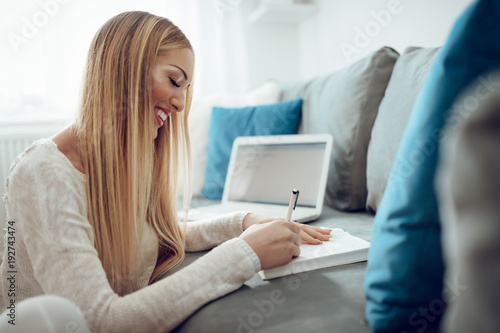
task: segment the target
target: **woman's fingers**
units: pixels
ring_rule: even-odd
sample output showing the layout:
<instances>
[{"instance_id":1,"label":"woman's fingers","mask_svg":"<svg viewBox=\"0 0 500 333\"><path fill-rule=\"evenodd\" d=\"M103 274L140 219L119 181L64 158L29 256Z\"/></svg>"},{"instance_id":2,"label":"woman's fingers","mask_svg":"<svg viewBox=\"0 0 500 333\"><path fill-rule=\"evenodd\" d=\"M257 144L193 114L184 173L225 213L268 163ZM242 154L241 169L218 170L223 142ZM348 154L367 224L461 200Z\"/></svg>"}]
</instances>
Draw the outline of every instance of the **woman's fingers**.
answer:
<instances>
[{"instance_id":1,"label":"woman's fingers","mask_svg":"<svg viewBox=\"0 0 500 333\"><path fill-rule=\"evenodd\" d=\"M300 229L306 234L312 237L321 241L326 241L330 239L331 238L330 233L331 233L331 229L324 229L322 228L305 225L300 225ZM304 239L306 240L310 243L311 243L308 239Z\"/></svg>"},{"instance_id":2,"label":"woman's fingers","mask_svg":"<svg viewBox=\"0 0 500 333\"><path fill-rule=\"evenodd\" d=\"M300 235L302 239L302 240L306 242L307 243L315 245L320 244L321 244L321 241L317 239L314 238L302 230L301 231Z\"/></svg>"},{"instance_id":3,"label":"woman's fingers","mask_svg":"<svg viewBox=\"0 0 500 333\"><path fill-rule=\"evenodd\" d=\"M324 234L319 232L315 230L310 230L309 229L308 234L315 238L320 240L325 241L329 240L331 237L332 236L328 234Z\"/></svg>"},{"instance_id":4,"label":"woman's fingers","mask_svg":"<svg viewBox=\"0 0 500 333\"><path fill-rule=\"evenodd\" d=\"M320 227L312 227L316 229L315 230L321 233L326 235L330 235L330 234L332 230L333 229L318 228Z\"/></svg>"}]
</instances>

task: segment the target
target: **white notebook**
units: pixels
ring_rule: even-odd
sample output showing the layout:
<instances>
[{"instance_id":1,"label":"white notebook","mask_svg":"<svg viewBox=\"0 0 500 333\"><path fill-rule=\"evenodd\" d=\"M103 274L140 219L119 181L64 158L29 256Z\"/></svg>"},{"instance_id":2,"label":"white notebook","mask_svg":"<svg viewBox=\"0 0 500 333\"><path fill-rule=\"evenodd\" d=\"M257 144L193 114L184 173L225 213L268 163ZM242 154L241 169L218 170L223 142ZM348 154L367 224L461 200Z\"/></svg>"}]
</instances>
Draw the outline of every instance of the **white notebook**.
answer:
<instances>
[{"instance_id":1,"label":"white notebook","mask_svg":"<svg viewBox=\"0 0 500 333\"><path fill-rule=\"evenodd\" d=\"M299 256L286 265L271 269L259 271L259 274L263 280L267 280L288 275L329 267L348 264L367 260L370 243L358 237L353 236L344 230L339 228L334 228L331 233L332 237L329 241L323 241L323 243L318 245L302 244L300 248L301 252Z\"/></svg>"}]
</instances>

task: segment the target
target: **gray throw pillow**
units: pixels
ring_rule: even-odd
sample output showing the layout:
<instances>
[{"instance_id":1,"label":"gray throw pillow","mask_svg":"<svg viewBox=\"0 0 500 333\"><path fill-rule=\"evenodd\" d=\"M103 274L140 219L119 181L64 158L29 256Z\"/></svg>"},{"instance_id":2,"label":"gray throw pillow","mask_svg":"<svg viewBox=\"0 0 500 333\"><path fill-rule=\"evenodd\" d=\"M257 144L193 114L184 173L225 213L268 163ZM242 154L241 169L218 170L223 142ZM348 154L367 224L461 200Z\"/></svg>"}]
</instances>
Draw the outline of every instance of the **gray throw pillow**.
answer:
<instances>
[{"instance_id":1,"label":"gray throw pillow","mask_svg":"<svg viewBox=\"0 0 500 333\"><path fill-rule=\"evenodd\" d=\"M364 210L367 196L366 179L366 157L372 126L399 53L390 48L384 47L348 67L328 75L315 78L306 82L285 85L281 84L281 100L303 98L302 117L299 133L331 133L334 139L325 199L325 204L338 209L347 211Z\"/></svg>"},{"instance_id":2,"label":"gray throw pillow","mask_svg":"<svg viewBox=\"0 0 500 333\"><path fill-rule=\"evenodd\" d=\"M366 205L368 211L376 212L382 198L389 177L399 144L407 124L414 102L439 48L422 48L410 47L398 58L377 115L371 134L371 139L368 150L366 174L368 194Z\"/></svg>"}]
</instances>

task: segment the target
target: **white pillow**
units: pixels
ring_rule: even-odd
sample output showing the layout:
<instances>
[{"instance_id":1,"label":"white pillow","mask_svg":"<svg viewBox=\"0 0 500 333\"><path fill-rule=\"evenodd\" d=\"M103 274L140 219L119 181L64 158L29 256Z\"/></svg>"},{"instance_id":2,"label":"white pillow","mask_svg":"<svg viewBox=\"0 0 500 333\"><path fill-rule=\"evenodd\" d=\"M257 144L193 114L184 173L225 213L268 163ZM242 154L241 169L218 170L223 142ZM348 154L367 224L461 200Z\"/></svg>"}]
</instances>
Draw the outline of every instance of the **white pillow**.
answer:
<instances>
[{"instance_id":1,"label":"white pillow","mask_svg":"<svg viewBox=\"0 0 500 333\"><path fill-rule=\"evenodd\" d=\"M275 103L279 101L280 90L278 86L275 82L269 81L259 87L244 94L232 95L218 95L197 97L193 97L189 118L189 129L191 145L192 163L192 193L194 197L199 196L204 184L206 160L208 136L211 109L215 106L226 107L240 107L251 106ZM178 188L182 193L182 185Z\"/></svg>"}]
</instances>

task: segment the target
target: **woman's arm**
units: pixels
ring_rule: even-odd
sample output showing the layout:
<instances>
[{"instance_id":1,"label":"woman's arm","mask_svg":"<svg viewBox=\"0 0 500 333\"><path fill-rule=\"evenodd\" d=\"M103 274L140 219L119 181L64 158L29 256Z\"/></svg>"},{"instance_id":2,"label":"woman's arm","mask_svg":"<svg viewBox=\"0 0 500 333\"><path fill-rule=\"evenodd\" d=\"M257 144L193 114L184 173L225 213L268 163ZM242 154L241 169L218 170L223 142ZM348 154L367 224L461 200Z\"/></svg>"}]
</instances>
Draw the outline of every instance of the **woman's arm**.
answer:
<instances>
[{"instance_id":1,"label":"woman's arm","mask_svg":"<svg viewBox=\"0 0 500 333\"><path fill-rule=\"evenodd\" d=\"M18 254L23 246L27 256L17 258L18 265L32 266L34 281L40 285L44 293L65 297L77 305L83 312L91 330L95 332L164 332L175 327L202 305L238 288L261 268L259 258L249 245L242 238L235 238L219 246L189 266L154 284L123 297L119 296L112 290L92 242L91 228L82 209L85 204L74 178L65 169L54 167L53 162L42 163L34 159L21 161L11 174L7 190L8 194L9 216L16 221ZM18 286L29 290L30 285Z\"/></svg>"},{"instance_id":2,"label":"woman's arm","mask_svg":"<svg viewBox=\"0 0 500 333\"><path fill-rule=\"evenodd\" d=\"M214 247L228 240L238 236L243 232L242 221L249 212L234 212L214 218L192 222L187 222L186 233L186 251L191 252L206 250Z\"/></svg>"}]
</instances>

